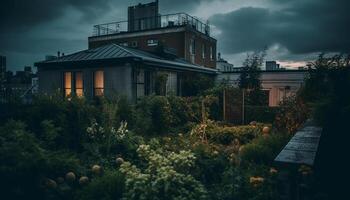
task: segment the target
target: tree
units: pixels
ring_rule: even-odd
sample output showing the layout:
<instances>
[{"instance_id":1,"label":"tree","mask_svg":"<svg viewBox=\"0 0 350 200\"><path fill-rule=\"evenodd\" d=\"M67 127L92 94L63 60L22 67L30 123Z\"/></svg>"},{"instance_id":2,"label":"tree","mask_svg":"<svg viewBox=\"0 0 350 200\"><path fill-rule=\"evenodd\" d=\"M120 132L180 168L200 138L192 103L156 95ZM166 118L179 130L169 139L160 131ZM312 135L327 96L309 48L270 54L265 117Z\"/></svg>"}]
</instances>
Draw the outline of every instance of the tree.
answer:
<instances>
[{"instance_id":1,"label":"tree","mask_svg":"<svg viewBox=\"0 0 350 200\"><path fill-rule=\"evenodd\" d=\"M256 52L252 54L248 54L247 57L243 63L243 68L239 78L239 88L244 89L242 90L247 91L247 103L251 105L262 105L264 104L265 94L262 92L261 87L261 80L260 82L261 71L260 67L261 67L263 62L266 55L266 54L265 50L260 52Z\"/></svg>"}]
</instances>

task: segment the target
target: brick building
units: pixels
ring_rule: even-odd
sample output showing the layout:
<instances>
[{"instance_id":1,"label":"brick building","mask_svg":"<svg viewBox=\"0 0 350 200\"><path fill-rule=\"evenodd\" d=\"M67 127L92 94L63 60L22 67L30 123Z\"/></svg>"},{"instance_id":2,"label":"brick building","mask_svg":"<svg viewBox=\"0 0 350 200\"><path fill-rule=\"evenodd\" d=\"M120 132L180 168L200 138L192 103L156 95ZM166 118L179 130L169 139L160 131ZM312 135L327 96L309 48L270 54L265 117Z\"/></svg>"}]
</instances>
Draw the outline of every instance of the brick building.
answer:
<instances>
[{"instance_id":1,"label":"brick building","mask_svg":"<svg viewBox=\"0 0 350 200\"><path fill-rule=\"evenodd\" d=\"M94 48L108 44L113 43L159 54L165 53L182 58L191 63L211 68L216 68L216 40L210 36L210 28L208 24L202 22L194 17L184 13L180 13L163 15L158 14L158 1L147 4L140 4L128 7L128 20L126 21L95 25L94 35L89 38L89 48Z\"/></svg>"}]
</instances>

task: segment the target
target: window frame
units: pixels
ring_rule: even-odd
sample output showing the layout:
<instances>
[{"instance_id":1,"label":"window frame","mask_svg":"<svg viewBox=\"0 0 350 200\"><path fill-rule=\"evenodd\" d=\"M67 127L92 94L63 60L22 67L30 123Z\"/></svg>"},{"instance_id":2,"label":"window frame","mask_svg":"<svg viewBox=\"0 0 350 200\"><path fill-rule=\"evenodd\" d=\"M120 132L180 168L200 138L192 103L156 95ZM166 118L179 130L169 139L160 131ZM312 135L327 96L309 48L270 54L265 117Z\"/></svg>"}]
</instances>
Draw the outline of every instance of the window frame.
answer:
<instances>
[{"instance_id":1,"label":"window frame","mask_svg":"<svg viewBox=\"0 0 350 200\"><path fill-rule=\"evenodd\" d=\"M104 70L96 70L94 71L93 72L93 88L92 86L93 92L93 97L99 97L104 96L105 92L104 90L105 88L105 83ZM102 72L102 87L96 87L96 76L97 72ZM96 90L100 90L103 92L99 94L97 94Z\"/></svg>"}]
</instances>

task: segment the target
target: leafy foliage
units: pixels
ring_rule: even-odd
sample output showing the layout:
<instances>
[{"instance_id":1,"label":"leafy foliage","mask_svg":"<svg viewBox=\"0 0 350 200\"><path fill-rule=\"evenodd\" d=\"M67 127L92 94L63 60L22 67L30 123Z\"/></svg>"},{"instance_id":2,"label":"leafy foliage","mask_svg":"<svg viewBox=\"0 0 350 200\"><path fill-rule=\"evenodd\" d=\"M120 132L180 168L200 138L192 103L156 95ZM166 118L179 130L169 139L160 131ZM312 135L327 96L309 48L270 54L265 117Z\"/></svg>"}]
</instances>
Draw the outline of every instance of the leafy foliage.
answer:
<instances>
[{"instance_id":1,"label":"leafy foliage","mask_svg":"<svg viewBox=\"0 0 350 200\"><path fill-rule=\"evenodd\" d=\"M143 171L135 166L128 162L123 163L120 168L121 172L125 174L126 178L126 189L125 198L128 199L200 199L206 199L206 192L202 184L196 180L191 175L187 175L191 166L193 168L195 157L190 151L181 151L178 153L171 152L168 156L161 155L159 151L153 150L147 145L141 145L138 150L140 156L147 161L147 168Z\"/></svg>"}]
</instances>

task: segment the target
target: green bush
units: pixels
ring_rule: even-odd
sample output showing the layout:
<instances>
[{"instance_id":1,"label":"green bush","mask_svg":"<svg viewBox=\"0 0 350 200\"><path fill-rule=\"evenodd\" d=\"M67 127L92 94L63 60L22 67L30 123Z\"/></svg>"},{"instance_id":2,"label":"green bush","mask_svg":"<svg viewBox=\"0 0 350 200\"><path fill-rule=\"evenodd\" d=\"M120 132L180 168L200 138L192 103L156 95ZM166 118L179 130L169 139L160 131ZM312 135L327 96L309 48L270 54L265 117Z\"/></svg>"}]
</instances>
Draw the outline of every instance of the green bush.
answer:
<instances>
[{"instance_id":1,"label":"green bush","mask_svg":"<svg viewBox=\"0 0 350 200\"><path fill-rule=\"evenodd\" d=\"M163 96L148 96L143 98L137 103L136 108L136 132L140 133L144 133L149 135L156 134L164 134L169 131L172 120L171 110L169 102L167 98Z\"/></svg>"},{"instance_id":2,"label":"green bush","mask_svg":"<svg viewBox=\"0 0 350 200\"><path fill-rule=\"evenodd\" d=\"M275 119L276 114L278 110L278 108L277 107L261 106L246 106L245 109L245 121L247 122L256 121L264 123L273 123Z\"/></svg>"},{"instance_id":3,"label":"green bush","mask_svg":"<svg viewBox=\"0 0 350 200\"><path fill-rule=\"evenodd\" d=\"M2 198L7 199L43 199L42 191L39 186L41 181L41 178L45 173L47 165L46 161L45 152L39 145L39 143L33 135L25 131L25 126L23 123L14 121L9 121L6 125L0 128L0 161L1 165L0 170L0 185L2 192Z\"/></svg>"},{"instance_id":4,"label":"green bush","mask_svg":"<svg viewBox=\"0 0 350 200\"><path fill-rule=\"evenodd\" d=\"M242 162L246 163L265 164L270 164L272 163L274 159L287 143L289 141L290 137L289 135L285 134L278 134L274 133L276 134L271 134L267 136L261 136L253 140L249 143L243 146L241 151L240 154Z\"/></svg>"},{"instance_id":5,"label":"green bush","mask_svg":"<svg viewBox=\"0 0 350 200\"><path fill-rule=\"evenodd\" d=\"M98 177L93 179L92 180L87 186L82 186L81 190L77 191L74 199L81 200L94 200L98 199L103 200L113 200L122 199L122 197L124 190L124 184L125 182L123 174L122 174L117 170L107 170L102 177Z\"/></svg>"},{"instance_id":6,"label":"green bush","mask_svg":"<svg viewBox=\"0 0 350 200\"><path fill-rule=\"evenodd\" d=\"M125 162L121 165L120 170L126 176L126 191L124 195L124 199L165 199L181 199L185 200L196 199L206 199L206 191L203 185L192 177L189 173L189 169L193 167L195 158L192 152L183 150L178 153L170 152L164 152L162 149L154 150L148 145L140 145L138 151L140 158L146 161L146 166L144 170L137 167L129 162Z\"/></svg>"},{"instance_id":7,"label":"green bush","mask_svg":"<svg viewBox=\"0 0 350 200\"><path fill-rule=\"evenodd\" d=\"M310 110L308 106L305 104L301 98L294 96L290 96L292 97L285 98L280 104L280 106L275 119L275 124L277 128L278 129L282 131L286 131L290 133L293 133L305 122L309 115Z\"/></svg>"},{"instance_id":8,"label":"green bush","mask_svg":"<svg viewBox=\"0 0 350 200\"><path fill-rule=\"evenodd\" d=\"M231 144L235 139L239 140L241 144L243 144L247 143L256 137L260 135L261 135L262 128L262 124L258 124L257 126L252 126L248 125L242 126L236 126L232 127L228 126L216 126L218 125L209 126L206 131L208 139L213 142L226 145Z\"/></svg>"}]
</instances>

